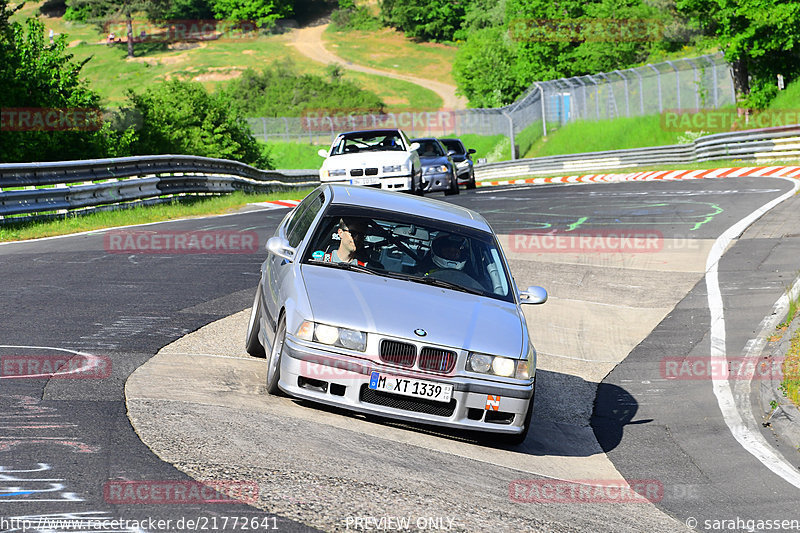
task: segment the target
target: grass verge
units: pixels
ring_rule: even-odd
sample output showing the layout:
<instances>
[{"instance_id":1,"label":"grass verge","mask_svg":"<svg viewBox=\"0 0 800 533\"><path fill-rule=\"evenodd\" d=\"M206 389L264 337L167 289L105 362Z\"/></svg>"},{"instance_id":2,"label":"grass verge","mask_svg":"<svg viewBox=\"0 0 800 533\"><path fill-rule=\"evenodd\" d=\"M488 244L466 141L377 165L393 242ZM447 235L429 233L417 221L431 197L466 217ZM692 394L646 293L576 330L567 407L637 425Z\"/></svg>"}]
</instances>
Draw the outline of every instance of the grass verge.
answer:
<instances>
[{"instance_id":1,"label":"grass verge","mask_svg":"<svg viewBox=\"0 0 800 533\"><path fill-rule=\"evenodd\" d=\"M797 110L800 105L800 80L798 80L788 84L784 90L780 91L770 104L768 109L775 110L784 109Z\"/></svg>"},{"instance_id":2,"label":"grass verge","mask_svg":"<svg viewBox=\"0 0 800 533\"><path fill-rule=\"evenodd\" d=\"M14 241L32 239L90 231L113 227L133 225L183 218L222 214L234 211L250 203L286 199L302 199L311 189L302 189L262 194L249 194L238 192L223 196L181 199L171 203L152 206L142 206L126 209L90 213L85 215L73 214L60 219L45 221L32 221L0 225L0 242Z\"/></svg>"},{"instance_id":3,"label":"grass verge","mask_svg":"<svg viewBox=\"0 0 800 533\"><path fill-rule=\"evenodd\" d=\"M683 133L667 131L662 127L660 115L648 115L639 117L625 117L612 120L570 122L544 137L538 138L527 151L521 151L526 158L577 153L646 147L663 145L678 144Z\"/></svg>"},{"instance_id":4,"label":"grass verge","mask_svg":"<svg viewBox=\"0 0 800 533\"><path fill-rule=\"evenodd\" d=\"M331 144L315 144L295 142L287 142L271 141L266 144L270 157L277 168L284 169L319 169L324 159L317 154L320 148L328 149Z\"/></svg>"},{"instance_id":5,"label":"grass verge","mask_svg":"<svg viewBox=\"0 0 800 533\"><path fill-rule=\"evenodd\" d=\"M793 402L796 406L800 407L800 328L795 331L790 343L790 347L782 366L783 375L783 379L779 388L784 395Z\"/></svg>"}]
</instances>

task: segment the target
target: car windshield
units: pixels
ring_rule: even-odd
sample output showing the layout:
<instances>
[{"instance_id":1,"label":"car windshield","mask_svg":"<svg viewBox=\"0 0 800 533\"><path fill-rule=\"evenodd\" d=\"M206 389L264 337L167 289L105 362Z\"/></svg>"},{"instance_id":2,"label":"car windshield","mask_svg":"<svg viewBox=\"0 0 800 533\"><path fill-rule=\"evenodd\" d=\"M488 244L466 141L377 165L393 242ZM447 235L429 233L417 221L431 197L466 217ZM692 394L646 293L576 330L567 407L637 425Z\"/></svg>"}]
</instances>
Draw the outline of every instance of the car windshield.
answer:
<instances>
[{"instance_id":1,"label":"car windshield","mask_svg":"<svg viewBox=\"0 0 800 533\"><path fill-rule=\"evenodd\" d=\"M417 151L420 157L440 157L445 155L440 143L434 140L428 139L416 139L411 142L417 142L421 145Z\"/></svg>"},{"instance_id":2,"label":"car windshield","mask_svg":"<svg viewBox=\"0 0 800 533\"><path fill-rule=\"evenodd\" d=\"M461 155L466 153L466 151L462 144L459 140L440 140L445 146L448 150L452 150L457 154Z\"/></svg>"},{"instance_id":3,"label":"car windshield","mask_svg":"<svg viewBox=\"0 0 800 533\"><path fill-rule=\"evenodd\" d=\"M358 132L350 134L346 134L339 137L331 152L331 156L351 153L355 153L369 151L404 151L402 140L397 132L390 131L388 132Z\"/></svg>"},{"instance_id":4,"label":"car windshield","mask_svg":"<svg viewBox=\"0 0 800 533\"><path fill-rule=\"evenodd\" d=\"M384 212L376 216L356 216L336 215L323 217L310 241L302 263L349 269L467 292L511 302L513 298L508 273L494 237L491 233L425 219L412 218L396 213Z\"/></svg>"}]
</instances>

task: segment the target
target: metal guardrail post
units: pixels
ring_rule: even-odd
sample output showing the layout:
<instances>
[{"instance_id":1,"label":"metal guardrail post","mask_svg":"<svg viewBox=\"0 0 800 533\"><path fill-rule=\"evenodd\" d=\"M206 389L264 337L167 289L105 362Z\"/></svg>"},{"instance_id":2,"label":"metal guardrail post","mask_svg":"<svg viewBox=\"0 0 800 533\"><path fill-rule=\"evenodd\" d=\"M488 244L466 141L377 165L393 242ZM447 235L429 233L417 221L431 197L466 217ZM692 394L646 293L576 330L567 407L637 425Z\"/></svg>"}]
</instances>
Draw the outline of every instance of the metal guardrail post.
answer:
<instances>
[{"instance_id":1,"label":"metal guardrail post","mask_svg":"<svg viewBox=\"0 0 800 533\"><path fill-rule=\"evenodd\" d=\"M509 125L509 134L511 146L511 161L516 160L515 138L514 125L512 116L504 110L501 110L501 113L508 119Z\"/></svg>"},{"instance_id":2,"label":"metal guardrail post","mask_svg":"<svg viewBox=\"0 0 800 533\"><path fill-rule=\"evenodd\" d=\"M698 110L700 109L700 84L699 80L696 66L691 59L685 58L683 60L689 63L692 68L693 72L693 81L695 85L695 109Z\"/></svg>"},{"instance_id":3,"label":"metal guardrail post","mask_svg":"<svg viewBox=\"0 0 800 533\"><path fill-rule=\"evenodd\" d=\"M546 137L547 135L547 123L546 114L545 99L545 95L544 91L538 82L534 84L539 89L541 108L542 118L543 136Z\"/></svg>"},{"instance_id":4,"label":"metal guardrail post","mask_svg":"<svg viewBox=\"0 0 800 533\"><path fill-rule=\"evenodd\" d=\"M644 100L643 96L644 92L643 87L643 82L641 74L638 71L638 69L628 69L634 72L634 74L638 77L639 85L640 109L641 116L645 114L644 105Z\"/></svg>"},{"instance_id":5,"label":"metal guardrail post","mask_svg":"<svg viewBox=\"0 0 800 533\"><path fill-rule=\"evenodd\" d=\"M581 81L582 92L583 100L583 115L584 119L588 118L587 103L587 101L586 84ZM577 78L575 79L581 79L579 78L581 77Z\"/></svg>"},{"instance_id":6,"label":"metal guardrail post","mask_svg":"<svg viewBox=\"0 0 800 533\"><path fill-rule=\"evenodd\" d=\"M626 115L628 117L630 117L629 93L629 85L627 77L619 70L612 71L623 79L625 87L625 93Z\"/></svg>"},{"instance_id":7,"label":"metal guardrail post","mask_svg":"<svg viewBox=\"0 0 800 533\"><path fill-rule=\"evenodd\" d=\"M716 62L709 58L709 56L705 56L711 63L712 67L712 71L714 103L714 108L719 108L718 93L718 83L719 81L717 75L717 67Z\"/></svg>"},{"instance_id":8,"label":"metal guardrail post","mask_svg":"<svg viewBox=\"0 0 800 533\"><path fill-rule=\"evenodd\" d=\"M600 120L599 105L600 96L599 89L599 85L595 79L591 75L587 75L590 81L594 84L595 90L595 102L596 120Z\"/></svg>"},{"instance_id":9,"label":"metal guardrail post","mask_svg":"<svg viewBox=\"0 0 800 533\"><path fill-rule=\"evenodd\" d=\"M675 73L676 77L676 93L677 103L676 108L681 109L680 81L679 70L672 61L667 60L666 63L670 65L673 69Z\"/></svg>"}]
</instances>

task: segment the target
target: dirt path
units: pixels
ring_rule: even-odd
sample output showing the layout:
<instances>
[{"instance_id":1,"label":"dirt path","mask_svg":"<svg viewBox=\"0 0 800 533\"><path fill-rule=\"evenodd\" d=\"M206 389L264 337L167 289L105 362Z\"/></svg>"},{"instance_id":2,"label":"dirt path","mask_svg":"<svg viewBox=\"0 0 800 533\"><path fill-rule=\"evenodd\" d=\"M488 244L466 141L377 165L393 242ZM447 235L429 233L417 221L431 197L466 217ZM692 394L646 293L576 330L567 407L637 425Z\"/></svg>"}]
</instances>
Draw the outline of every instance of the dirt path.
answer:
<instances>
[{"instance_id":1,"label":"dirt path","mask_svg":"<svg viewBox=\"0 0 800 533\"><path fill-rule=\"evenodd\" d=\"M419 85L432 91L441 97L443 101L442 108L446 110L466 109L466 100L455 95L456 87L451 85L439 82L372 68L348 62L327 50L322 39L322 35L328 25L324 24L294 30L290 42L299 52L315 61L327 64L338 64L347 69L368 74L383 76L405 81Z\"/></svg>"}]
</instances>

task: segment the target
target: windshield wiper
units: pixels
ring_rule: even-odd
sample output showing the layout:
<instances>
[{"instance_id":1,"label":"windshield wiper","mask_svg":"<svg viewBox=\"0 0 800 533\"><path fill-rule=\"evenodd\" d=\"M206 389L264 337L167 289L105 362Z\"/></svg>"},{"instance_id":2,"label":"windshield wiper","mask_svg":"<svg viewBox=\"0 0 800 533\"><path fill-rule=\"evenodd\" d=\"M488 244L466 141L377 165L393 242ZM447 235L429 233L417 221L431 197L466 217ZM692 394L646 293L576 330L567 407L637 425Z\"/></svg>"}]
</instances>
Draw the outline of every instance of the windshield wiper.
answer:
<instances>
[{"instance_id":1,"label":"windshield wiper","mask_svg":"<svg viewBox=\"0 0 800 533\"><path fill-rule=\"evenodd\" d=\"M377 272L365 266L354 263L346 263L319 261L320 260L310 259L308 264L313 264L317 265L328 266L336 268L345 269L365 273L371 274L375 274Z\"/></svg>"},{"instance_id":2,"label":"windshield wiper","mask_svg":"<svg viewBox=\"0 0 800 533\"><path fill-rule=\"evenodd\" d=\"M429 276L422 277L410 276L406 279L417 282L450 289L477 295L484 295L484 291L475 289Z\"/></svg>"}]
</instances>

